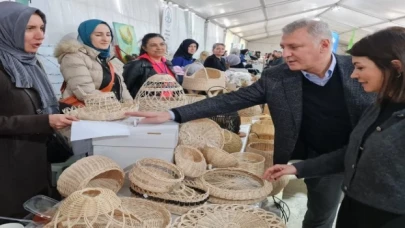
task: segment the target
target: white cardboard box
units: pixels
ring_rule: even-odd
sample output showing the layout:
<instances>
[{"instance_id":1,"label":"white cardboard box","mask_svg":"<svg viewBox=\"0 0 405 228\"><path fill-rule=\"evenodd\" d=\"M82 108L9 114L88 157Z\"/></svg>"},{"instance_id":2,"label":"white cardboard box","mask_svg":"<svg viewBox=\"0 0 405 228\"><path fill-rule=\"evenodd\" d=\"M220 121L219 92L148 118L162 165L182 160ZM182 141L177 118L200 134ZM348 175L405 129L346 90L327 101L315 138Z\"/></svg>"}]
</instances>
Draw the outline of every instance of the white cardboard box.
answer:
<instances>
[{"instance_id":1,"label":"white cardboard box","mask_svg":"<svg viewBox=\"0 0 405 228\"><path fill-rule=\"evenodd\" d=\"M172 122L168 122L163 124L139 124L136 126L130 126L130 136L118 136L98 138L93 139L93 153L96 155L104 155L114 160L123 168L130 166L138 160L144 158L157 158L165 160L169 162L173 162L174 150L178 142L178 131L179 127L178 123Z\"/></svg>"}]
</instances>

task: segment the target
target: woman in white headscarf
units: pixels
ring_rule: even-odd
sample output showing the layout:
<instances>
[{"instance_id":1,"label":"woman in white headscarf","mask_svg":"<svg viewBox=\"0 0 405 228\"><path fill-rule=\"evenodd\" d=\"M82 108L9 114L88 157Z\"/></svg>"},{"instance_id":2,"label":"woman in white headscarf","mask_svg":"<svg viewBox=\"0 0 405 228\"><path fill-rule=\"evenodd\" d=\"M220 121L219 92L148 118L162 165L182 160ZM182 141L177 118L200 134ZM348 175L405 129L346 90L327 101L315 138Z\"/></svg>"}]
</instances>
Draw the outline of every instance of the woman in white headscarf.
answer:
<instances>
[{"instance_id":1,"label":"woman in white headscarf","mask_svg":"<svg viewBox=\"0 0 405 228\"><path fill-rule=\"evenodd\" d=\"M59 104L47 76L36 58L36 52L44 40L45 24L45 15L37 9L13 2L0 2L0 129L0 180L1 184L0 193L0 216L20 218L28 214L22 206L25 201L36 195L48 195L50 183L50 167L47 160L46 142L55 130L59 130L71 125L77 118L59 114ZM0 220L0 224L5 221Z\"/></svg>"}]
</instances>

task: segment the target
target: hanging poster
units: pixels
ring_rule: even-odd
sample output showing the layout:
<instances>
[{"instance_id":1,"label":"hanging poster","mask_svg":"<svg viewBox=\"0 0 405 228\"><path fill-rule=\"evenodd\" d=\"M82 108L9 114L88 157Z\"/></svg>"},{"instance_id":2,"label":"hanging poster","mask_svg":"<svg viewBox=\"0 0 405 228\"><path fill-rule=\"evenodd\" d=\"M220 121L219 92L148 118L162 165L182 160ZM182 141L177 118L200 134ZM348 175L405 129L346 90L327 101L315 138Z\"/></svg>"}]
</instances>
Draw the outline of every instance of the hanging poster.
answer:
<instances>
[{"instance_id":1,"label":"hanging poster","mask_svg":"<svg viewBox=\"0 0 405 228\"><path fill-rule=\"evenodd\" d=\"M125 62L125 58L124 57L128 55L130 56L134 54L139 54L139 49L134 29L135 28L131 25L123 24L121 23L113 22L114 34L115 32L114 38L118 57Z\"/></svg>"},{"instance_id":2,"label":"hanging poster","mask_svg":"<svg viewBox=\"0 0 405 228\"><path fill-rule=\"evenodd\" d=\"M161 30L161 34L164 38L167 44L171 44L171 39L173 28L173 23L174 25L173 18L173 8L170 6L166 6L163 11L162 21L161 26L162 24ZM169 45L168 48L168 53L172 53L173 45Z\"/></svg>"},{"instance_id":3,"label":"hanging poster","mask_svg":"<svg viewBox=\"0 0 405 228\"><path fill-rule=\"evenodd\" d=\"M332 32L332 49L333 53L336 53L338 49L339 43L339 34L336 32Z\"/></svg>"}]
</instances>

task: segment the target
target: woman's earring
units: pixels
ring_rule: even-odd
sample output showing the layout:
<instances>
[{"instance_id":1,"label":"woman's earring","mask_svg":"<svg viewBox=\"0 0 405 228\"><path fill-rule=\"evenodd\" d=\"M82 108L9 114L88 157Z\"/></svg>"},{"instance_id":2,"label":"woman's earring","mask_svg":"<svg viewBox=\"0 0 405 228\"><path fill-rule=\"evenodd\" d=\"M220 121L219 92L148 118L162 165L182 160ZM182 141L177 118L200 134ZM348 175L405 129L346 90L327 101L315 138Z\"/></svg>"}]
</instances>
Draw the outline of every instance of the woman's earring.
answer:
<instances>
[{"instance_id":1,"label":"woman's earring","mask_svg":"<svg viewBox=\"0 0 405 228\"><path fill-rule=\"evenodd\" d=\"M402 72L400 72L397 76L397 78L400 78L402 76Z\"/></svg>"}]
</instances>

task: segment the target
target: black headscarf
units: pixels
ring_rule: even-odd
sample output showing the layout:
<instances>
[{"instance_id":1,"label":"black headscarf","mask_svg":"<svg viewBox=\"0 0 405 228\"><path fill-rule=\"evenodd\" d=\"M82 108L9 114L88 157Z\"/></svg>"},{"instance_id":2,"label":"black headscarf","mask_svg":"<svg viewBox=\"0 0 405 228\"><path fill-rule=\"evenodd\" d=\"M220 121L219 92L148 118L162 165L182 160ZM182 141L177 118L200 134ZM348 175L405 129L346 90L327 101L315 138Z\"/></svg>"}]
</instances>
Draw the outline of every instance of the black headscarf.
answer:
<instances>
[{"instance_id":1,"label":"black headscarf","mask_svg":"<svg viewBox=\"0 0 405 228\"><path fill-rule=\"evenodd\" d=\"M188 60L189 60L193 59L193 55L188 53L188 48L192 43L196 44L198 51L199 45L195 40L191 39L187 39L182 42L177 50L174 55L174 59L176 57L182 57Z\"/></svg>"}]
</instances>

